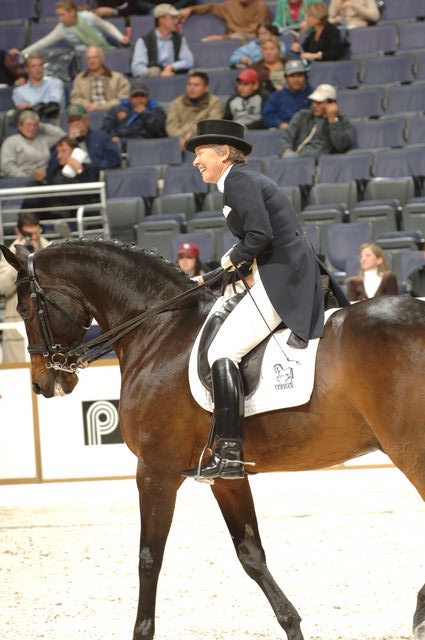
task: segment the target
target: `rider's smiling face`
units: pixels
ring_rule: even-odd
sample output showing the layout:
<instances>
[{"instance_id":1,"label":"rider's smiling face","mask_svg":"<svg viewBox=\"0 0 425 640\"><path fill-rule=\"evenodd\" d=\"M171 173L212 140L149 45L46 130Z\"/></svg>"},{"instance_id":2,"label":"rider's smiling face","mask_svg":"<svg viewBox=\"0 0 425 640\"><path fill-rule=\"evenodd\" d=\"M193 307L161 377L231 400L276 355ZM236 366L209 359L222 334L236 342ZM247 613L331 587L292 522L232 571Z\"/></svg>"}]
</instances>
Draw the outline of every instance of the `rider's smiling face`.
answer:
<instances>
[{"instance_id":1,"label":"rider's smiling face","mask_svg":"<svg viewBox=\"0 0 425 640\"><path fill-rule=\"evenodd\" d=\"M196 147L195 152L196 157L193 164L200 172L204 182L216 184L223 173L225 169L225 164L227 155L221 155L211 146L207 145Z\"/></svg>"}]
</instances>

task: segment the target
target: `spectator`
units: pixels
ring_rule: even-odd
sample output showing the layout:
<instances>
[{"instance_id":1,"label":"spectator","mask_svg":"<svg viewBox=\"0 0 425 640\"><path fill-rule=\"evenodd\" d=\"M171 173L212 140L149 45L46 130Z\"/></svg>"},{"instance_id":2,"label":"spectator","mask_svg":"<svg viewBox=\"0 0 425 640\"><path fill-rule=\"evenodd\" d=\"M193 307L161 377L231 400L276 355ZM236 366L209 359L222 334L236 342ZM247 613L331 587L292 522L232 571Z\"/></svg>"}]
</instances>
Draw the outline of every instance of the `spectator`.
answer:
<instances>
[{"instance_id":1,"label":"spectator","mask_svg":"<svg viewBox=\"0 0 425 640\"><path fill-rule=\"evenodd\" d=\"M301 45L299 42L294 42L291 46L292 53L300 53L302 59L308 62L319 61L336 60L341 58L345 55L347 48L346 42L342 42L339 29L328 21L328 8L323 2L317 2L306 7L306 19L305 24L306 28L311 30Z\"/></svg>"},{"instance_id":2,"label":"spectator","mask_svg":"<svg viewBox=\"0 0 425 640\"><path fill-rule=\"evenodd\" d=\"M110 70L105 64L105 59L104 54L101 48L97 46L91 46L86 49L85 55L87 66L87 71L79 73L75 78L70 96L70 102L83 105L87 111L99 111L107 110L119 104L121 99L128 98L130 94L130 82L124 75L118 72Z\"/></svg>"},{"instance_id":3,"label":"spectator","mask_svg":"<svg viewBox=\"0 0 425 640\"><path fill-rule=\"evenodd\" d=\"M259 62L255 63L250 67L258 73L260 80L260 85L263 90L270 93L282 89L285 83L284 71L285 67L285 59L281 58L280 39L275 36L269 36L261 43L262 58Z\"/></svg>"},{"instance_id":4,"label":"spectator","mask_svg":"<svg viewBox=\"0 0 425 640\"><path fill-rule=\"evenodd\" d=\"M268 96L269 95L260 90L260 80L257 72L252 69L244 69L239 74L236 81L236 93L227 101L224 113L224 119L234 121L244 125L249 129L259 129L264 128L262 117L263 106Z\"/></svg>"},{"instance_id":5,"label":"spectator","mask_svg":"<svg viewBox=\"0 0 425 640\"><path fill-rule=\"evenodd\" d=\"M398 295L398 289L397 280L395 274L388 270L386 258L382 248L373 243L366 243L361 245L359 249L360 265L361 270L358 276L351 277L347 281L347 287L348 297L350 301L359 301L374 297L385 295Z\"/></svg>"},{"instance_id":6,"label":"spectator","mask_svg":"<svg viewBox=\"0 0 425 640\"><path fill-rule=\"evenodd\" d=\"M350 29L352 28L365 27L372 23L377 23L380 18L380 14L376 0L331 0L328 10L329 12L329 22L342 25Z\"/></svg>"},{"instance_id":7,"label":"spectator","mask_svg":"<svg viewBox=\"0 0 425 640\"><path fill-rule=\"evenodd\" d=\"M203 72L192 72L188 77L186 94L178 97L171 102L168 113L166 123L166 131L168 136L173 137L175 136L180 138L181 149L183 149L185 143L194 133L196 129L196 125L198 121L208 119L218 119L223 118L224 106L221 100L216 96L209 92L209 78L207 74Z\"/></svg>"},{"instance_id":8,"label":"spectator","mask_svg":"<svg viewBox=\"0 0 425 640\"><path fill-rule=\"evenodd\" d=\"M38 216L34 213L26 212L20 212L18 216L16 232L17 236L9 248L14 254L16 245L24 245L31 251L36 251L48 245L48 241L42 236L42 230L40 225ZM21 319L16 309L17 305L16 284L16 270L2 257L0 261L0 290L4 295L6 299L4 318L4 322L19 322ZM3 331L3 363L25 362L25 342L23 336L19 332L13 329Z\"/></svg>"},{"instance_id":9,"label":"spectator","mask_svg":"<svg viewBox=\"0 0 425 640\"><path fill-rule=\"evenodd\" d=\"M237 48L232 54L230 58L230 67L243 66L248 66L261 60L262 56L261 45L264 39L271 35L278 35L278 29L269 23L261 23L256 30L256 38ZM287 49L285 44L282 40L281 45L281 57L285 59Z\"/></svg>"},{"instance_id":10,"label":"spectator","mask_svg":"<svg viewBox=\"0 0 425 640\"><path fill-rule=\"evenodd\" d=\"M337 101L337 94L335 88L328 84L320 84L309 97L312 102L311 108L298 111L291 119L287 128L283 130L282 141L283 145L281 157L298 156L312 156L317 159L321 153L344 153L352 147L354 142L354 130L349 120L339 112Z\"/></svg>"},{"instance_id":11,"label":"spectator","mask_svg":"<svg viewBox=\"0 0 425 640\"><path fill-rule=\"evenodd\" d=\"M70 104L67 109L68 121L68 137L76 140L81 148L87 151L90 162L95 170L100 170L118 168L121 164L121 157L116 143L112 141L111 137L106 131L100 130L92 130L89 126L89 119L85 107L79 104ZM55 172L55 167L58 162L56 149L52 151L51 168Z\"/></svg>"},{"instance_id":12,"label":"spectator","mask_svg":"<svg viewBox=\"0 0 425 640\"><path fill-rule=\"evenodd\" d=\"M184 22L191 14L201 15L206 13L210 13L222 19L226 24L228 33L225 36L221 35L210 35L202 39L208 41L221 40L231 38L245 38L248 36L254 36L260 24L270 21L270 15L268 5L262 0L226 0L222 3L210 3L191 6L184 8L180 11L180 19Z\"/></svg>"},{"instance_id":13,"label":"spectator","mask_svg":"<svg viewBox=\"0 0 425 640\"><path fill-rule=\"evenodd\" d=\"M287 128L289 122L295 113L302 109L310 108L310 101L309 97L313 90L308 81L306 68L303 62L299 60L289 60L285 66L285 75L286 85L282 90L274 92L269 98L266 103L263 110L263 123L266 128Z\"/></svg>"},{"instance_id":14,"label":"spectator","mask_svg":"<svg viewBox=\"0 0 425 640\"><path fill-rule=\"evenodd\" d=\"M28 56L25 62L25 68L28 78L26 83L14 88L12 98L16 108L19 111L30 109L35 111L42 118L54 118L58 119L60 109L64 107L65 99L63 82L57 78L44 78L44 59L41 54L35 53Z\"/></svg>"},{"instance_id":15,"label":"spectator","mask_svg":"<svg viewBox=\"0 0 425 640\"><path fill-rule=\"evenodd\" d=\"M42 183L46 176L46 170L50 155L50 147L66 134L62 129L50 123L40 123L39 115L32 111L24 110L19 113L17 120L18 133L7 137L3 142L1 149L1 169L4 176L9 177L33 177L37 182Z\"/></svg>"},{"instance_id":16,"label":"spectator","mask_svg":"<svg viewBox=\"0 0 425 640\"><path fill-rule=\"evenodd\" d=\"M179 18L179 12L171 4L161 3L154 8L153 13L155 20L155 28L146 35L138 38L134 50L131 66L132 75L137 77L150 76L161 76L165 77L188 71L194 64L194 58L185 38L177 30Z\"/></svg>"},{"instance_id":17,"label":"spectator","mask_svg":"<svg viewBox=\"0 0 425 640\"><path fill-rule=\"evenodd\" d=\"M97 7L95 11L97 15L103 18L107 18L119 16L124 17L135 15L147 15L151 13L154 8L158 3L154 0L129 0L125 1L121 0L96 0ZM192 4L192 0L181 0L171 3L178 9L188 6Z\"/></svg>"},{"instance_id":18,"label":"spectator","mask_svg":"<svg viewBox=\"0 0 425 640\"><path fill-rule=\"evenodd\" d=\"M56 144L56 156L57 162L54 162L51 157L47 171L47 175L46 180L48 184L65 184L79 182L86 182L97 181L99 178L99 170L91 164L88 154L85 150L80 147L76 139L64 136Z\"/></svg>"},{"instance_id":19,"label":"spectator","mask_svg":"<svg viewBox=\"0 0 425 640\"><path fill-rule=\"evenodd\" d=\"M305 9L311 4L318 1L316 0L277 0L275 16L273 23L279 30L279 31L284 33L285 29L296 30L300 29L302 23L305 17Z\"/></svg>"},{"instance_id":20,"label":"spectator","mask_svg":"<svg viewBox=\"0 0 425 640\"><path fill-rule=\"evenodd\" d=\"M10 86L15 84L21 84L25 83L25 71L24 66L19 59L19 50L14 48L7 50L8 51L0 49L0 86Z\"/></svg>"},{"instance_id":21,"label":"spectator","mask_svg":"<svg viewBox=\"0 0 425 640\"><path fill-rule=\"evenodd\" d=\"M207 267L201 262L199 248L194 242L184 242L178 247L177 262L178 267L189 277L193 277L203 275L208 271Z\"/></svg>"},{"instance_id":22,"label":"spectator","mask_svg":"<svg viewBox=\"0 0 425 640\"><path fill-rule=\"evenodd\" d=\"M122 100L120 105L112 108L105 117L102 128L110 134L113 140L117 141L123 138L156 138L166 136L165 126L166 118L166 113L155 100L149 98L149 91L147 87L139 82L135 82L133 86L129 100Z\"/></svg>"},{"instance_id":23,"label":"spectator","mask_svg":"<svg viewBox=\"0 0 425 640\"><path fill-rule=\"evenodd\" d=\"M104 49L111 49L115 48L105 39L108 37L125 46L130 45L130 32L123 34L112 24L105 21L92 12L84 10L79 11L75 2L69 0L65 0L56 3L56 15L59 23L44 37L22 50L21 54L26 56L33 52L43 50L65 39L69 46L76 51L80 52L85 50L87 46L96 45Z\"/></svg>"}]
</instances>

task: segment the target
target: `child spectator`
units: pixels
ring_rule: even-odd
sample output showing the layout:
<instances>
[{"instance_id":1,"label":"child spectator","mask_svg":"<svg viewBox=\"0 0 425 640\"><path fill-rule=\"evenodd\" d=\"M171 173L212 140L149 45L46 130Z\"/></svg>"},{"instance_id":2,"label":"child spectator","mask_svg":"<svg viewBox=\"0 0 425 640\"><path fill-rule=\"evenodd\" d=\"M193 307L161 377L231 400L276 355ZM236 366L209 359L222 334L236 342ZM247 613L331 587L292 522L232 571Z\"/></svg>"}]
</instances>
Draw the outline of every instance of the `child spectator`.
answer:
<instances>
[{"instance_id":1,"label":"child spectator","mask_svg":"<svg viewBox=\"0 0 425 640\"><path fill-rule=\"evenodd\" d=\"M260 80L257 72L252 69L244 69L239 74L236 81L236 92L227 102L225 106L224 119L234 121L244 125L249 129L259 129L264 128L262 117L263 106L268 96L268 94L260 90Z\"/></svg>"}]
</instances>

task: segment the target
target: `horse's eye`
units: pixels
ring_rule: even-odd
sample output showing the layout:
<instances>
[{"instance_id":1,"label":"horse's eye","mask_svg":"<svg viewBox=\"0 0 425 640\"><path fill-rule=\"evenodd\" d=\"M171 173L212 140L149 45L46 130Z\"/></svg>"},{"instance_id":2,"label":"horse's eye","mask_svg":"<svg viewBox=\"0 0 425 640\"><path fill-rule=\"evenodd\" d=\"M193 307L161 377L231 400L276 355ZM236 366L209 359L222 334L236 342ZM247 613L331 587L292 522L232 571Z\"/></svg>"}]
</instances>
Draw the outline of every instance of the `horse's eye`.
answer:
<instances>
[{"instance_id":1,"label":"horse's eye","mask_svg":"<svg viewBox=\"0 0 425 640\"><path fill-rule=\"evenodd\" d=\"M28 318L30 314L30 310L28 306L19 306L17 309L18 312L22 319Z\"/></svg>"}]
</instances>

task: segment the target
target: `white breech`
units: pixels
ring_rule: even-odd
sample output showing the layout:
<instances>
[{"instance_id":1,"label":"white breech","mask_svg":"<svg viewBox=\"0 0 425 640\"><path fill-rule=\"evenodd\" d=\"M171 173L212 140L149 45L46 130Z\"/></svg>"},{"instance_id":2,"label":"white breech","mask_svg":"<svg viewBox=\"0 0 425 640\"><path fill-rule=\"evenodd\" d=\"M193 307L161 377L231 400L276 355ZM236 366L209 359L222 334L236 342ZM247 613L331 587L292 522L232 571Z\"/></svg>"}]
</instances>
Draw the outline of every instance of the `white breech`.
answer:
<instances>
[{"instance_id":1,"label":"white breech","mask_svg":"<svg viewBox=\"0 0 425 640\"><path fill-rule=\"evenodd\" d=\"M210 367L217 360L223 358L229 358L238 366L243 356L245 355L270 334L282 321L273 306L265 290L256 268L254 272L254 283L250 290L237 305L224 322L213 341L208 351L208 360Z\"/></svg>"}]
</instances>

